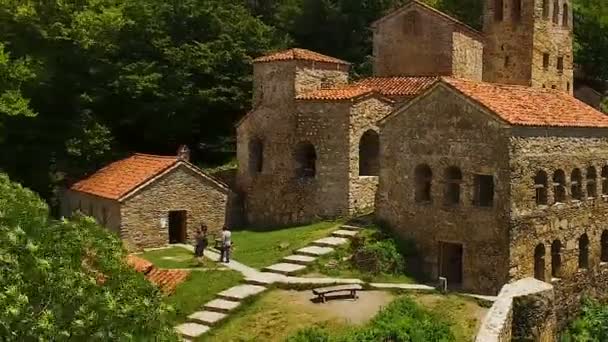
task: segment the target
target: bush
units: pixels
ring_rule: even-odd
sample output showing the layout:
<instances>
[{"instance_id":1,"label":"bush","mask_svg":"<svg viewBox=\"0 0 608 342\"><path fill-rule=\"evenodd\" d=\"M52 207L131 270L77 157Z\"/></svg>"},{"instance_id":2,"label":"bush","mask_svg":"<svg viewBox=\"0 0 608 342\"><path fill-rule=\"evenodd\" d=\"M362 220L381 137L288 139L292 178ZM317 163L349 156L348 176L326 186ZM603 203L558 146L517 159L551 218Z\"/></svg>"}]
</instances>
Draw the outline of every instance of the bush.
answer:
<instances>
[{"instance_id":1,"label":"bush","mask_svg":"<svg viewBox=\"0 0 608 342\"><path fill-rule=\"evenodd\" d=\"M561 339L563 342L586 341L608 341L608 306L597 301L589 299L584 299L582 305L582 310L580 316L574 321L570 325L569 329L563 333Z\"/></svg>"},{"instance_id":2,"label":"bush","mask_svg":"<svg viewBox=\"0 0 608 342\"><path fill-rule=\"evenodd\" d=\"M40 198L30 191L10 181L5 175L0 174L0 335L3 341L60 341L73 340L92 341L155 340L159 341L176 340L175 336L166 318L168 308L164 305L159 291L125 263L125 252L119 239L100 227L91 218L79 217L72 221L57 221L49 219L47 206Z\"/></svg>"},{"instance_id":3,"label":"bush","mask_svg":"<svg viewBox=\"0 0 608 342\"><path fill-rule=\"evenodd\" d=\"M384 309L365 326L339 336L331 336L327 331L317 328L303 329L287 340L289 342L374 342L380 341L403 342L450 342L456 339L450 330L448 324L420 307L409 298L403 297L396 300Z\"/></svg>"},{"instance_id":4,"label":"bush","mask_svg":"<svg viewBox=\"0 0 608 342\"><path fill-rule=\"evenodd\" d=\"M405 272L406 258L415 254L415 249L413 243L407 240L403 240L393 237L390 230L381 224L373 234L367 236L363 235L355 237L351 243L352 254L353 256L352 260L355 266L363 271L375 274L383 273L388 274L401 274Z\"/></svg>"}]
</instances>

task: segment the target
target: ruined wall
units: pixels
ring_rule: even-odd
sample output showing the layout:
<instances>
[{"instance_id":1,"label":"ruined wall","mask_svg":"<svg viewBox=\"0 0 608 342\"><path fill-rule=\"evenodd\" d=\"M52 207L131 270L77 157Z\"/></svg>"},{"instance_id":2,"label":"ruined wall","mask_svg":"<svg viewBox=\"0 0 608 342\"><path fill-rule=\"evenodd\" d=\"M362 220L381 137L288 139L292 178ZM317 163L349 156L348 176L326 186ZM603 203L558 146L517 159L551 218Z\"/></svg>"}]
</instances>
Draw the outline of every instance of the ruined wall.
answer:
<instances>
[{"instance_id":1,"label":"ruined wall","mask_svg":"<svg viewBox=\"0 0 608 342\"><path fill-rule=\"evenodd\" d=\"M454 70L464 72L463 76L477 74L471 70L463 70L464 65L460 64L455 68L451 67L454 49L458 50L460 61L466 55L474 55L478 53L481 43L464 43L461 38L456 49L453 43L453 32L459 32L470 39L481 40L467 31L459 30L455 23L427 9L421 9L414 5L377 23L374 29L373 43L374 57L374 76L410 76L433 75L452 75ZM481 67L477 64L470 64L465 68ZM474 51L468 52L463 50L470 48Z\"/></svg>"},{"instance_id":2,"label":"ruined wall","mask_svg":"<svg viewBox=\"0 0 608 342\"><path fill-rule=\"evenodd\" d=\"M369 98L354 104L350 110L349 141L349 170L348 174L349 182L349 194L348 203L349 213L352 214L369 211L374 209L375 199L378 182L378 174L374 175L365 175L363 176L359 174L360 148L361 139L364 133L371 129L377 133L379 138L379 129L377 126L377 122L388 115L392 111L393 105L389 102L373 98Z\"/></svg>"},{"instance_id":3,"label":"ruined wall","mask_svg":"<svg viewBox=\"0 0 608 342\"><path fill-rule=\"evenodd\" d=\"M84 214L95 218L98 223L115 233L119 233L121 223L120 206L119 202L112 200L77 191L67 190L63 199L62 210L63 210L62 215L69 218L75 211L79 211Z\"/></svg>"},{"instance_id":4,"label":"ruined wall","mask_svg":"<svg viewBox=\"0 0 608 342\"><path fill-rule=\"evenodd\" d=\"M209 234L217 234L225 223L228 206L231 194L227 189L220 189L210 181L203 178L185 166L180 166L157 179L152 183L124 201L121 208L122 225L121 230L121 236L127 243L139 248L156 247L163 246L169 243L169 232L168 227L161 227L161 218L168 218L169 211L178 210L187 210L187 236L188 242L192 240L201 223L205 223L209 227Z\"/></svg>"},{"instance_id":5,"label":"ruined wall","mask_svg":"<svg viewBox=\"0 0 608 342\"><path fill-rule=\"evenodd\" d=\"M469 79L478 81L482 81L483 71L483 43L460 32L454 32L452 36L453 44L453 51L452 74L456 77Z\"/></svg>"},{"instance_id":6,"label":"ruined wall","mask_svg":"<svg viewBox=\"0 0 608 342\"><path fill-rule=\"evenodd\" d=\"M608 228L608 197L602 194L601 170L608 162L608 138L600 137L606 133L590 130L571 128L566 131L556 129L539 132L522 130L522 134L530 133L529 135L511 138L510 146L512 153L511 167L512 199L511 217L512 222L510 247L511 251L509 276L513 279L534 276L534 257L536 245L542 244L544 249L544 278L555 286L560 324L577 311L580 297L586 293L604 297L608 292L607 274L600 261L600 241L602 232ZM547 205L537 205L533 178L540 169L547 173L548 178ZM562 203L556 203L552 177L557 169L563 170L566 177L566 200ZM589 239L589 269L579 269L578 261L579 249L578 240L585 232ZM571 191L571 172L578 167L582 175L582 200L573 199ZM551 244L557 240L561 243L560 257L561 263L557 278L552 278L552 261ZM596 168L597 197L588 197L587 186L587 169L590 165Z\"/></svg>"},{"instance_id":7,"label":"ruined wall","mask_svg":"<svg viewBox=\"0 0 608 342\"><path fill-rule=\"evenodd\" d=\"M421 255L423 269L436 280L439 272L439 245L440 241L463 244L463 290L495 295L507 279L508 243L509 176L508 169L508 131L505 127L444 86L438 86L434 91L416 100L381 125L381 172L376 207L377 218L386 222L403 237L414 239ZM416 203L414 199L414 171L416 166L424 163L429 165L433 173L431 193L432 203ZM494 207L473 207L474 174L492 174L494 182ZM451 166L459 167L462 173L459 205L445 205L445 170Z\"/></svg>"}]
</instances>

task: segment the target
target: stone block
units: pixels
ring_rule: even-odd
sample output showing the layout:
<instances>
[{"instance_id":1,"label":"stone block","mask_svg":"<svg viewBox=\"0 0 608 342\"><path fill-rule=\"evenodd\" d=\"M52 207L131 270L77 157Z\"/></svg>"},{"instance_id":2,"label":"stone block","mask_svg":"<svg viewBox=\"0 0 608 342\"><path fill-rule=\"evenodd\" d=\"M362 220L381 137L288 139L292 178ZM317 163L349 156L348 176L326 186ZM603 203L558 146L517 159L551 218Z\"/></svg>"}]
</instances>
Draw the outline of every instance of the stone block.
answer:
<instances>
[{"instance_id":1,"label":"stone block","mask_svg":"<svg viewBox=\"0 0 608 342\"><path fill-rule=\"evenodd\" d=\"M175 327L175 330L181 335L187 338L196 338L207 332L211 328L205 325L189 322L191 323L184 323L179 325Z\"/></svg>"},{"instance_id":2,"label":"stone block","mask_svg":"<svg viewBox=\"0 0 608 342\"><path fill-rule=\"evenodd\" d=\"M285 263L280 263L272 265L271 265L265 268L264 267L264 271L281 274L284 275L292 275L306 268L306 266L297 264Z\"/></svg>"},{"instance_id":3,"label":"stone block","mask_svg":"<svg viewBox=\"0 0 608 342\"><path fill-rule=\"evenodd\" d=\"M227 316L225 313L221 313L212 311L206 311L202 311L196 312L188 316L188 319L193 322L202 324L210 326L214 325L223 319Z\"/></svg>"},{"instance_id":4,"label":"stone block","mask_svg":"<svg viewBox=\"0 0 608 342\"><path fill-rule=\"evenodd\" d=\"M262 286L256 285L238 285L226 290L219 293L218 295L220 298L232 301L239 301L251 296L258 294L266 290L266 288Z\"/></svg>"},{"instance_id":5,"label":"stone block","mask_svg":"<svg viewBox=\"0 0 608 342\"><path fill-rule=\"evenodd\" d=\"M342 245L347 243L348 241L347 239L338 237L326 237L328 238L323 238L312 242L313 245L323 247L334 247Z\"/></svg>"},{"instance_id":6,"label":"stone block","mask_svg":"<svg viewBox=\"0 0 608 342\"><path fill-rule=\"evenodd\" d=\"M225 300L223 299L215 299L204 305L204 309L211 311L223 313L228 313L238 307L241 304L238 302Z\"/></svg>"},{"instance_id":7,"label":"stone block","mask_svg":"<svg viewBox=\"0 0 608 342\"><path fill-rule=\"evenodd\" d=\"M348 225L343 225L339 228L341 228L341 230L359 231L363 229L364 228L356 226Z\"/></svg>"},{"instance_id":8,"label":"stone block","mask_svg":"<svg viewBox=\"0 0 608 342\"><path fill-rule=\"evenodd\" d=\"M341 230L334 231L331 235L335 237L346 238L351 238L357 235L358 233L359 232L355 230L351 230L339 229Z\"/></svg>"},{"instance_id":9,"label":"stone block","mask_svg":"<svg viewBox=\"0 0 608 342\"><path fill-rule=\"evenodd\" d=\"M282 260L288 263L304 265L307 265L315 261L317 259L314 257L303 255L296 255L298 254L294 255L287 256Z\"/></svg>"},{"instance_id":10,"label":"stone block","mask_svg":"<svg viewBox=\"0 0 608 342\"><path fill-rule=\"evenodd\" d=\"M319 256L327 254L333 252L334 250L333 248L329 247L309 246L310 247L305 247L300 249L295 252L295 254L311 256Z\"/></svg>"}]
</instances>

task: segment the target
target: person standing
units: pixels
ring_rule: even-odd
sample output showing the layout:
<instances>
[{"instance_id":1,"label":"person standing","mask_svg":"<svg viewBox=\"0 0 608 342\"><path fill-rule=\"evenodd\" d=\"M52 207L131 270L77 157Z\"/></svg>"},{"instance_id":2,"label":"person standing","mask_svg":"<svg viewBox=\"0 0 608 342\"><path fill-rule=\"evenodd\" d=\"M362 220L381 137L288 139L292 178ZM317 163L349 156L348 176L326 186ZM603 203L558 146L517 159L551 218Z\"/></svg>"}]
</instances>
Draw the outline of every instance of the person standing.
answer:
<instances>
[{"instance_id":1,"label":"person standing","mask_svg":"<svg viewBox=\"0 0 608 342\"><path fill-rule=\"evenodd\" d=\"M220 262L222 262L229 263L230 259L230 251L232 246L231 237L231 233L226 225L222 229L222 246L221 251Z\"/></svg>"},{"instance_id":2,"label":"person standing","mask_svg":"<svg viewBox=\"0 0 608 342\"><path fill-rule=\"evenodd\" d=\"M202 223L195 237L196 241L195 252L195 257L201 262L204 255L204 251L208 244L207 231L207 226L203 223Z\"/></svg>"}]
</instances>

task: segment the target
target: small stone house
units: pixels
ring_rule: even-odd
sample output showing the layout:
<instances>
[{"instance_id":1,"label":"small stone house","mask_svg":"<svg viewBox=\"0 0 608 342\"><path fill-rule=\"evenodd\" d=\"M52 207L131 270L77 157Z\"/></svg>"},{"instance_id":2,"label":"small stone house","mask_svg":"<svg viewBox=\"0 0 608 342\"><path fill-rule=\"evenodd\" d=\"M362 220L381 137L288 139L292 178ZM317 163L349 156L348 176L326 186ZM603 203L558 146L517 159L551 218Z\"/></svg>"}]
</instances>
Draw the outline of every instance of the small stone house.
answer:
<instances>
[{"instance_id":1,"label":"small stone house","mask_svg":"<svg viewBox=\"0 0 608 342\"><path fill-rule=\"evenodd\" d=\"M68 216L76 210L95 218L101 225L118 234L126 243L128 247L143 248L164 246L169 243L182 243L191 242L197 228L204 222L209 228L210 232L218 232L229 219L230 205L233 197L231 192L226 185L208 175L191 163L184 157L135 154L127 158L110 164L89 177L74 184L64 195L62 206L63 215Z\"/></svg>"}]
</instances>

